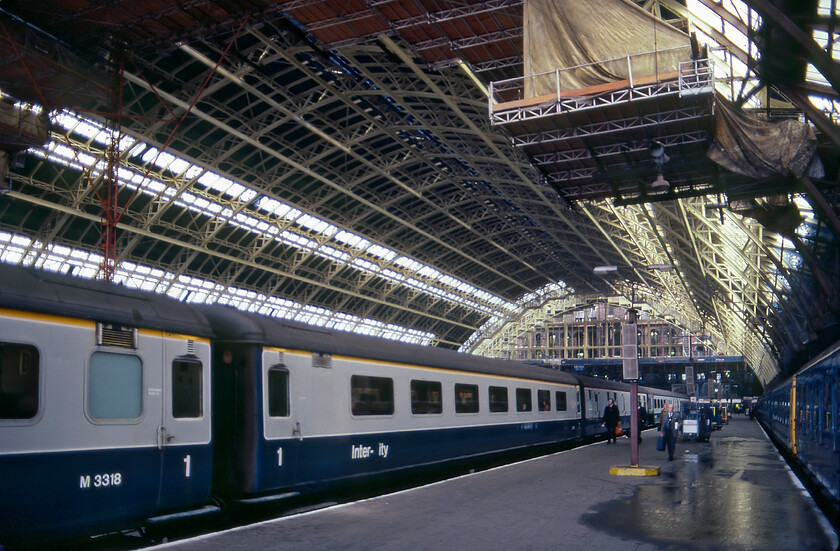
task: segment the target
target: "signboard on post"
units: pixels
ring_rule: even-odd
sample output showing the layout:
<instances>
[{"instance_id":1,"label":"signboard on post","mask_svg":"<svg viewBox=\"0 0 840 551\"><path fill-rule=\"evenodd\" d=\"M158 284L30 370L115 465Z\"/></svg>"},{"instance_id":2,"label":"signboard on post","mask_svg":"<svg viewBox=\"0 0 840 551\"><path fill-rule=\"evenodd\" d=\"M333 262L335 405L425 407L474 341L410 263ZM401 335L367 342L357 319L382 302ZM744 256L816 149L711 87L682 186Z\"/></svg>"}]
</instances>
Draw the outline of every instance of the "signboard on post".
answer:
<instances>
[{"instance_id":1,"label":"signboard on post","mask_svg":"<svg viewBox=\"0 0 840 551\"><path fill-rule=\"evenodd\" d=\"M627 323L622 326L622 354L623 380L636 380L639 378L638 361L637 331L635 323Z\"/></svg>"},{"instance_id":2,"label":"signboard on post","mask_svg":"<svg viewBox=\"0 0 840 551\"><path fill-rule=\"evenodd\" d=\"M688 364L685 368L686 384L686 392L689 396L693 397L695 393L695 387L694 370L693 365Z\"/></svg>"}]
</instances>

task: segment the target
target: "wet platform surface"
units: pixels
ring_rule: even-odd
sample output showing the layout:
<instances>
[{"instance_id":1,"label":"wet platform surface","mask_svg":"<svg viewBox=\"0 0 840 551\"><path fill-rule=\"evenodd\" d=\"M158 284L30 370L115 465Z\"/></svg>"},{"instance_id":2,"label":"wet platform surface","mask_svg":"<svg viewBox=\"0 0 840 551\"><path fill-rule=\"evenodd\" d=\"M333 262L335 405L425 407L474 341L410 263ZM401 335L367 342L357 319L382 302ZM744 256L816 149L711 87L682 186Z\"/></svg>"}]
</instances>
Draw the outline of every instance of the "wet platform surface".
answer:
<instances>
[{"instance_id":1,"label":"wet platform surface","mask_svg":"<svg viewBox=\"0 0 840 551\"><path fill-rule=\"evenodd\" d=\"M251 525L208 536L162 545L155 548L185 551L280 550L343 550L504 549L527 550L567 549L700 550L837 550L837 535L804 491L796 485L786 466L757 423L738 416L721 430L714 432L709 443L678 442L674 462L667 461L667 453L655 451L656 431L645 431L639 450L639 464L662 467L661 476L647 477L610 475L610 466L630 463L630 441L624 437L616 444L599 443L402 492Z\"/></svg>"}]
</instances>

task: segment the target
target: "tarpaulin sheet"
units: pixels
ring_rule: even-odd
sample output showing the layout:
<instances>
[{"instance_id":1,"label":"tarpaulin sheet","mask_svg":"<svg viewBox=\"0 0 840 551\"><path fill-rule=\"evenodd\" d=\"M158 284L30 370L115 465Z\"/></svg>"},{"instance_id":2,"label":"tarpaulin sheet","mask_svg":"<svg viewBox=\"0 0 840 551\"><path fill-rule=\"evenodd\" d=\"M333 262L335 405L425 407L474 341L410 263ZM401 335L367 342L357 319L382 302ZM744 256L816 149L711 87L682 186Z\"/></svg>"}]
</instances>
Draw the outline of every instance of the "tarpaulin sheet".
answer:
<instances>
[{"instance_id":1,"label":"tarpaulin sheet","mask_svg":"<svg viewBox=\"0 0 840 551\"><path fill-rule=\"evenodd\" d=\"M560 69L559 84L561 91L575 90L626 79L646 76L672 73L678 70L678 62L691 59L689 36L647 12L629 0L524 0L524 73L526 77ZM557 92L557 76L552 74L526 79L525 98L540 96ZM627 56L631 56L629 68Z\"/></svg>"},{"instance_id":2,"label":"tarpaulin sheet","mask_svg":"<svg viewBox=\"0 0 840 551\"><path fill-rule=\"evenodd\" d=\"M800 120L769 121L755 113L744 112L719 95L716 102L715 138L707 153L708 157L720 165L736 173L756 178L764 178L777 175L800 178L806 174L820 178L823 171L821 162L816 154L817 142L814 132L810 125Z\"/></svg>"}]
</instances>

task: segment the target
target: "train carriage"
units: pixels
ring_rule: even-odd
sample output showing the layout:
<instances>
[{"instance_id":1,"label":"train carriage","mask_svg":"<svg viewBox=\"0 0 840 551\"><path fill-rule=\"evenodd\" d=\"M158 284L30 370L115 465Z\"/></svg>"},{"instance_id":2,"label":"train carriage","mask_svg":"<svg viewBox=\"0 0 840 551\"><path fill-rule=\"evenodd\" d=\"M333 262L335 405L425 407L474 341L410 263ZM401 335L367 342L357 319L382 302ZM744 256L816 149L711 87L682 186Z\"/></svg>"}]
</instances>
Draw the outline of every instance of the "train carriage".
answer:
<instances>
[{"instance_id":1,"label":"train carriage","mask_svg":"<svg viewBox=\"0 0 840 551\"><path fill-rule=\"evenodd\" d=\"M818 497L837 514L840 502L840 425L840 343L836 343L821 355L807 364L792 377L758 398L755 408L758 419L773 436L775 440L814 483Z\"/></svg>"},{"instance_id":2,"label":"train carriage","mask_svg":"<svg viewBox=\"0 0 840 551\"><path fill-rule=\"evenodd\" d=\"M663 409L668 404L673 405L675 412L682 412L686 410L689 404L689 400L687 395L671 391L646 387L640 387L640 392L644 392L647 396L647 400L650 405L648 413L652 425L658 425L660 416Z\"/></svg>"},{"instance_id":3,"label":"train carriage","mask_svg":"<svg viewBox=\"0 0 840 551\"><path fill-rule=\"evenodd\" d=\"M210 493L210 329L205 319L188 307L169 310L170 300L153 295L80 282L69 285L58 275L4 266L0 299L0 492L3 502L0 517L0 543L107 531L140 522L163 513L207 503Z\"/></svg>"},{"instance_id":4,"label":"train carriage","mask_svg":"<svg viewBox=\"0 0 840 551\"><path fill-rule=\"evenodd\" d=\"M256 318L225 308L207 308L202 311L214 323L218 337L214 349L216 371L215 388L222 389L239 380L253 387L238 403L225 403L225 398L216 394L216 429L221 452L217 460L218 485L237 490L239 501L268 499L373 474L382 474L531 446L549 444L581 438L579 385L576 378L566 373L470 356L452 351L396 343L265 318ZM247 450L247 456L231 457L230 449ZM231 419L244 419L242 426L233 427ZM224 465L237 463L239 471Z\"/></svg>"},{"instance_id":5,"label":"train carriage","mask_svg":"<svg viewBox=\"0 0 840 551\"><path fill-rule=\"evenodd\" d=\"M629 386L620 382L577 374L577 379L582 388L583 402L583 415L584 433L587 435L606 434L606 428L602 426L604 412L609 399L613 399L619 410L621 426L626 430L629 426L631 409Z\"/></svg>"}]
</instances>

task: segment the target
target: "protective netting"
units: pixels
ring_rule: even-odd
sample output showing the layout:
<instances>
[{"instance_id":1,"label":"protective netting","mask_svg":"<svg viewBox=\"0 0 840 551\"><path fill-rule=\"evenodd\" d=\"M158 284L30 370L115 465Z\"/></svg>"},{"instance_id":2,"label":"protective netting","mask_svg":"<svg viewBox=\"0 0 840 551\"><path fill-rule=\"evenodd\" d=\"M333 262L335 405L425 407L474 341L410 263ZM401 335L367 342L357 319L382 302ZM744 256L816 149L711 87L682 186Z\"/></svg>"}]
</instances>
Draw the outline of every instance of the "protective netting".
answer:
<instances>
[{"instance_id":1,"label":"protective netting","mask_svg":"<svg viewBox=\"0 0 840 551\"><path fill-rule=\"evenodd\" d=\"M11 151L41 146L49 140L49 124L45 113L18 107L0 97L0 149Z\"/></svg>"},{"instance_id":2,"label":"protective netting","mask_svg":"<svg viewBox=\"0 0 840 551\"><path fill-rule=\"evenodd\" d=\"M677 71L679 62L691 59L689 36L650 14L629 0L526 0L524 6L524 74L528 77L525 88L525 98L555 93L559 82L560 91L575 90L612 82L651 76L664 76Z\"/></svg>"}]
</instances>

